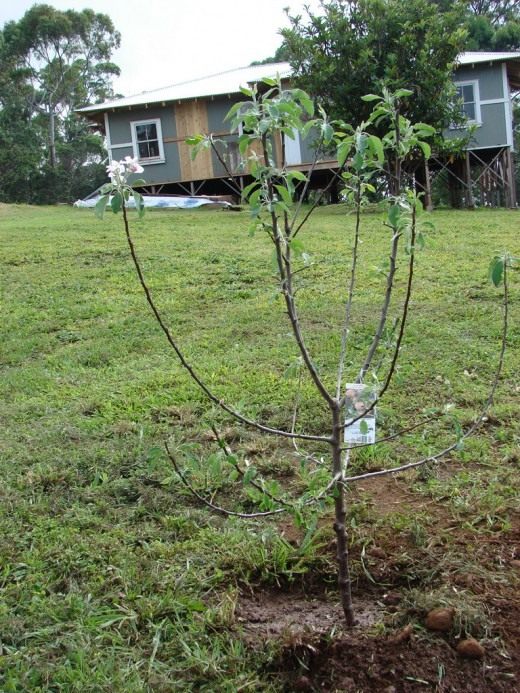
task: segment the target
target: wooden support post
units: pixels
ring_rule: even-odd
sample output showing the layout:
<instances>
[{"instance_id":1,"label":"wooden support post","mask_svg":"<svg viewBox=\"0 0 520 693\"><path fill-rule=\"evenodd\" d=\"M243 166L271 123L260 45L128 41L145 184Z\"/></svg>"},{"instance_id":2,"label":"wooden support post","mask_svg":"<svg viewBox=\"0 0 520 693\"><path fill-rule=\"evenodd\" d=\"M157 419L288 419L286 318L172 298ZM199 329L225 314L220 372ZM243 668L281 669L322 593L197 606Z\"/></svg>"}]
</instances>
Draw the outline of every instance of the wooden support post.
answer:
<instances>
[{"instance_id":1,"label":"wooden support post","mask_svg":"<svg viewBox=\"0 0 520 693\"><path fill-rule=\"evenodd\" d=\"M461 208L461 201L459 192L461 179L456 173L459 167L459 161L455 160L450 163L447 168L448 174L448 183L450 199L450 206L455 209Z\"/></svg>"},{"instance_id":2,"label":"wooden support post","mask_svg":"<svg viewBox=\"0 0 520 693\"><path fill-rule=\"evenodd\" d=\"M505 153L506 186L507 196L507 206L512 209L516 209L517 207L516 185L513 155L512 151L508 148Z\"/></svg>"},{"instance_id":3,"label":"wooden support post","mask_svg":"<svg viewBox=\"0 0 520 693\"><path fill-rule=\"evenodd\" d=\"M428 212L433 210L433 205L431 193L431 182L428 162L425 158L424 165L424 173L425 195L424 199L425 203L425 208Z\"/></svg>"},{"instance_id":4,"label":"wooden support post","mask_svg":"<svg viewBox=\"0 0 520 693\"><path fill-rule=\"evenodd\" d=\"M194 181L191 181L190 184L190 194L193 198L196 194L195 187L195 185Z\"/></svg>"},{"instance_id":5,"label":"wooden support post","mask_svg":"<svg viewBox=\"0 0 520 693\"><path fill-rule=\"evenodd\" d=\"M466 151L465 160L465 185L467 189L466 202L466 206L470 209L474 209L475 206L472 188L471 168L470 155L469 151Z\"/></svg>"}]
</instances>

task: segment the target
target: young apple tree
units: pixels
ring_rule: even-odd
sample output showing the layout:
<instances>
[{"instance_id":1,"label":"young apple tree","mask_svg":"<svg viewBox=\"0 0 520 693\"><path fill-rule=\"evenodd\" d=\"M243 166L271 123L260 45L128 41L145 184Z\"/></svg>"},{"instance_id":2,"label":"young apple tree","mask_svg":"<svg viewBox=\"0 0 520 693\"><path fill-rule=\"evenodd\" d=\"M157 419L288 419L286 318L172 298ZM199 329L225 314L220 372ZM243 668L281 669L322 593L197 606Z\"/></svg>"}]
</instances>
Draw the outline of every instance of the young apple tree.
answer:
<instances>
[{"instance_id":1,"label":"young apple tree","mask_svg":"<svg viewBox=\"0 0 520 693\"><path fill-rule=\"evenodd\" d=\"M299 380L305 372L328 410L328 423L323 430L307 432L298 427L298 407L294 407L291 426L283 429L244 414L214 391L185 353L172 329L167 325L144 277L130 228L128 207L132 197L140 215L144 212L142 196L128 182L129 175L143 170L133 159L112 163L108 170L111 178L96 207L100 217L108 206L115 212L122 212L125 233L133 263L150 309L180 363L210 402L239 423L263 433L293 440L298 452L297 440L325 448L325 455L302 454L306 465L322 472L314 477L306 473L307 486L301 494L291 493L274 479L268 479L230 450L214 427L215 437L221 448L221 462L228 470L228 478L237 482L257 509L246 513L223 507L198 484L167 443L165 447L180 480L199 501L218 513L245 518L265 517L290 512L299 517L309 510L333 503L337 551L338 586L346 622L350 627L356 622L352 600L347 524L347 488L360 479L396 473L439 460L455 449L480 426L493 400L503 364L508 320L508 272L514 261L508 254L494 258L490 272L495 285L503 284L503 331L496 372L481 413L466 430L457 429L452 444L421 459L378 471L350 472L349 463L353 450L395 439L429 422L429 418L383 438L375 438L375 411L390 386L400 354L409 316L417 253L424 244L423 232L429 223L421 221L422 204L416 191L403 185L402 166L406 157L431 154L427 141L434 129L422 123L413 124L400 113L400 101L411 93L405 90L364 97L374 106L369 118L355 129L342 122L330 122L322 108L316 116L313 101L301 89L284 89L279 80L265 80L265 85L243 89L246 100L233 106L227 115L238 138L239 151L253 180L241 193L251 212L250 233L261 233L273 248L277 274L277 289L281 295L299 357L298 366ZM322 373L309 348L300 318L296 296L300 273L309 261L302 238L306 223L328 188L323 189L310 206L302 205L321 154L334 150L338 171L328 187L340 180L354 215L354 232L347 262L339 352L334 373ZM384 226L387 230L388 262L384 289L373 328L373 336L349 383L346 379L347 359L349 352L354 298L364 290L358 280L363 224L363 207L381 178L385 161L391 163L394 195L388 197ZM315 158L307 174L285 166L285 141L298 135L314 139ZM195 155L202 148L211 148L226 167L225 146L210 134L189 138ZM398 276L405 289L398 316L388 325ZM386 133L380 138L370 132L374 127ZM324 480L323 467L328 466L328 478ZM276 156L278 142L281 156Z\"/></svg>"}]
</instances>

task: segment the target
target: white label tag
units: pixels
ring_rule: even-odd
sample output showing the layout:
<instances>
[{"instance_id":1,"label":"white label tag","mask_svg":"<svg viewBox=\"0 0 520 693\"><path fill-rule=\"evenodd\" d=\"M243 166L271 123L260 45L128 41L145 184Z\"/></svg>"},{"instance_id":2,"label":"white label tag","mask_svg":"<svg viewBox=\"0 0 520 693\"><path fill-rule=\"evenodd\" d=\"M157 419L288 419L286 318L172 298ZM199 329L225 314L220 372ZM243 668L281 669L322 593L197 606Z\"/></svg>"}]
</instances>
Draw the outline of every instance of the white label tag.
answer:
<instances>
[{"instance_id":1,"label":"white label tag","mask_svg":"<svg viewBox=\"0 0 520 693\"><path fill-rule=\"evenodd\" d=\"M375 407L363 416L363 413L375 402L377 397L376 392L371 386L356 383L354 384L347 384L345 404L346 408L346 414L344 434L344 442L350 445L371 444L375 443L376 435L376 414ZM352 423L360 414L362 418Z\"/></svg>"}]
</instances>

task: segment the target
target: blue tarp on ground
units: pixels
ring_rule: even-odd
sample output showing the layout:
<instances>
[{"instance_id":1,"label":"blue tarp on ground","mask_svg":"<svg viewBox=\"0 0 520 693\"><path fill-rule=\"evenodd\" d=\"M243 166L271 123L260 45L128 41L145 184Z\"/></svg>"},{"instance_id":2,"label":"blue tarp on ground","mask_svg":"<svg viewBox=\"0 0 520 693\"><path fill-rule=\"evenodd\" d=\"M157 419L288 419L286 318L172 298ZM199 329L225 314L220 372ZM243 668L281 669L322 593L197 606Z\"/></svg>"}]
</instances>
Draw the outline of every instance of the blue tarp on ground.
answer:
<instances>
[{"instance_id":1,"label":"blue tarp on ground","mask_svg":"<svg viewBox=\"0 0 520 693\"><path fill-rule=\"evenodd\" d=\"M201 197L162 196L147 196L143 196L144 204L145 208L168 208L191 209L207 205L228 207L231 206L229 202L217 200L213 200ZM87 200L77 200L74 204L75 207L86 208L91 208L95 206L99 199L99 195L95 197ZM134 201L131 197L127 204L130 208L134 206Z\"/></svg>"}]
</instances>

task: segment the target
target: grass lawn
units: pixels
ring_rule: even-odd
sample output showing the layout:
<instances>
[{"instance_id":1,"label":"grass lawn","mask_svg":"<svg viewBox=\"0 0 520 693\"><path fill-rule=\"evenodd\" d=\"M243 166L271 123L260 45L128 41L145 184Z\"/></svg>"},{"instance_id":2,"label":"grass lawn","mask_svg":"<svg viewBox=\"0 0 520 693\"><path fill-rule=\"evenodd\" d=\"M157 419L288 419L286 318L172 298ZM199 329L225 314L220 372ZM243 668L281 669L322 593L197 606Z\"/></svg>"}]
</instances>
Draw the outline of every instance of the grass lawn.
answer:
<instances>
[{"instance_id":1,"label":"grass lawn","mask_svg":"<svg viewBox=\"0 0 520 693\"><path fill-rule=\"evenodd\" d=\"M240 459L247 458L286 489L302 489L300 466L304 453L328 454L313 443L297 453L291 444L239 427L214 410L182 370L149 312L131 264L119 216L97 220L91 210L0 206L2 300L0 484L0 691L5 692L278 691L282 690L511 691L520 668L519 540L520 380L520 281L511 276L509 349L494 408L479 433L437 467L363 483L351 490L349 514L356 602L367 623L350 634L342 631L335 586L334 541L329 507L311 537L288 518L260 522L223 518L200 506L180 484L161 448L167 439L181 458L191 460L193 478L216 486L218 501L238 510L250 508L221 474L203 463L217 451L209 430L215 423ZM153 294L190 359L218 395L248 415L277 427L290 427L298 379L284 374L297 355L273 276L271 249L263 236L247 236L248 213L149 211L142 222L131 216L135 240ZM461 425L466 427L482 407L495 371L502 323L501 292L486 279L490 257L504 248L520 255L520 218L515 212L484 210L474 212L436 211L424 251L419 254L410 322L397 375L378 414L380 435L388 435L449 404ZM300 274L298 298L309 347L328 385L333 385L353 223L342 206L319 208L302 237L313 266ZM353 379L377 319L388 239L381 214L367 212L361 254L362 267L347 365ZM446 417L403 438L353 455L352 469L362 470L406 462L439 449L454 439L454 420ZM326 435L328 414L308 381L301 383L300 430ZM435 635L423 625L426 612L440 606L456 609L452 629ZM453 649L462 636L475 636L486 650L485 662L461 659ZM395 311L405 287L399 281Z\"/></svg>"}]
</instances>

